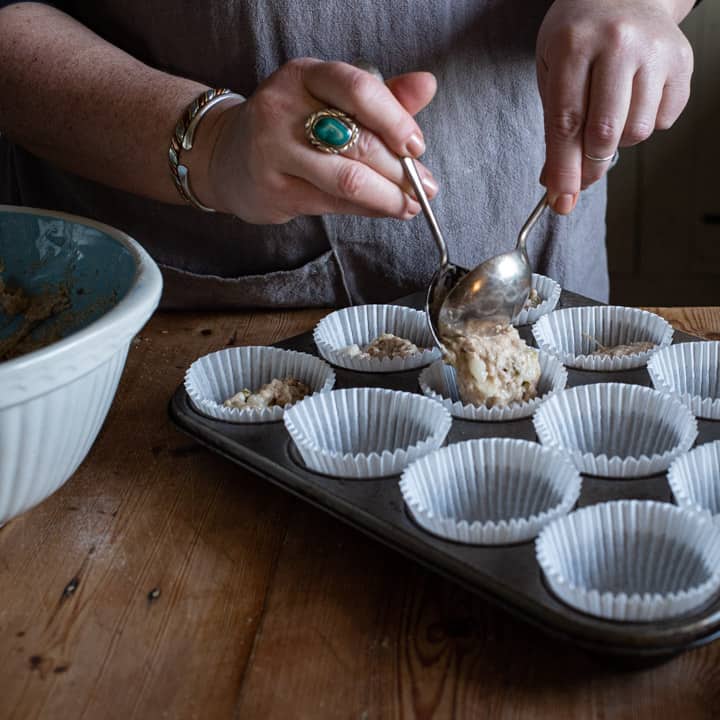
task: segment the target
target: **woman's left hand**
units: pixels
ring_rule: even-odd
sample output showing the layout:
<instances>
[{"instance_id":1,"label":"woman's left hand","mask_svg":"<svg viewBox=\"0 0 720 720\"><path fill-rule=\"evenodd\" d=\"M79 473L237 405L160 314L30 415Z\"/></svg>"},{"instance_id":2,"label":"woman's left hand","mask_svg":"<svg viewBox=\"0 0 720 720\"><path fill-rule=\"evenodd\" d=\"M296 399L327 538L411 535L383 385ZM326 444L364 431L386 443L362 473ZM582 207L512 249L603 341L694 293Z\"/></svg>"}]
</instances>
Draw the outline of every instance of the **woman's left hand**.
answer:
<instances>
[{"instance_id":1,"label":"woman's left hand","mask_svg":"<svg viewBox=\"0 0 720 720\"><path fill-rule=\"evenodd\" d=\"M547 187L551 208L564 215L574 208L579 191L600 179L609 168L609 160L597 160L611 157L617 148L636 144L648 138L655 129L669 129L680 114L688 101L693 63L692 49L677 24L692 7L691 0L556 0L546 14L538 35L536 56L539 87L544 109L546 138L546 160L540 180Z\"/></svg>"}]
</instances>

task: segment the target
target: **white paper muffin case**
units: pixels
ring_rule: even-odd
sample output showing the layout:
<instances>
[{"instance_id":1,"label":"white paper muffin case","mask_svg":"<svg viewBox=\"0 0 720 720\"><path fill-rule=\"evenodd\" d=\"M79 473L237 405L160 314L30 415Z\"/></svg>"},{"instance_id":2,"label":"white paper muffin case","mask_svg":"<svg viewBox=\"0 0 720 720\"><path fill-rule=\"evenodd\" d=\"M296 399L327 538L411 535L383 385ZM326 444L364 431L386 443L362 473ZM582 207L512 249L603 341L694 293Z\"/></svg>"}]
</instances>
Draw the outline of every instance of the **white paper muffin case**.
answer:
<instances>
[{"instance_id":1,"label":"white paper muffin case","mask_svg":"<svg viewBox=\"0 0 720 720\"><path fill-rule=\"evenodd\" d=\"M345 308L331 313L320 321L314 331L314 339L321 356L333 365L361 372L394 372L414 369L428 365L441 357L441 352L435 345L429 329L427 317L424 311L396 305L364 305ZM383 359L351 357L343 350L354 343L363 348L384 333L390 333L413 342L422 351L406 358Z\"/></svg>"},{"instance_id":2,"label":"white paper muffin case","mask_svg":"<svg viewBox=\"0 0 720 720\"><path fill-rule=\"evenodd\" d=\"M185 374L185 388L196 410L209 417L233 423L253 423L279 421L283 416L284 408L277 406L262 409L252 408L242 409L225 407L222 403L245 387L254 392L274 379L295 378L308 385L314 394L331 390L335 382L335 373L329 365L317 357L305 353L264 346L248 346L227 348L201 357L192 364Z\"/></svg>"},{"instance_id":3,"label":"white paper muffin case","mask_svg":"<svg viewBox=\"0 0 720 720\"><path fill-rule=\"evenodd\" d=\"M675 395L698 417L714 420L720 420L720 341L682 343L664 348L653 355L648 362L648 370L655 388L662 392Z\"/></svg>"},{"instance_id":4,"label":"white paper muffin case","mask_svg":"<svg viewBox=\"0 0 720 720\"><path fill-rule=\"evenodd\" d=\"M405 502L418 524L432 534L461 543L489 545L523 542L535 537L541 528L552 520L565 514L573 507L580 493L581 485L580 475L570 462L557 452L528 441L506 438L491 438L470 440L443 448L411 464L402 475L400 487Z\"/></svg>"},{"instance_id":5,"label":"white paper muffin case","mask_svg":"<svg viewBox=\"0 0 720 720\"><path fill-rule=\"evenodd\" d=\"M669 323L659 316L640 309L616 306L589 306L557 310L540 318L532 328L538 347L557 356L566 366L593 371L619 371L645 366L650 356L660 348L670 344L674 332ZM656 345L654 349L622 357L596 356L589 355L598 348L596 340L604 346L613 346L640 341L652 342Z\"/></svg>"},{"instance_id":6,"label":"white paper muffin case","mask_svg":"<svg viewBox=\"0 0 720 720\"><path fill-rule=\"evenodd\" d=\"M551 523L542 530L536 542L536 556L551 590L561 599L578 610L607 619L630 622L646 622L666 619L687 613L704 605L720 588L720 530L710 522L699 520L697 515L669 504L652 501L624 500L594 505L574 512Z\"/></svg>"},{"instance_id":7,"label":"white paper muffin case","mask_svg":"<svg viewBox=\"0 0 720 720\"><path fill-rule=\"evenodd\" d=\"M533 418L536 431L541 443L567 454L581 472L598 476L620 478L647 476L663 472L677 456L691 448L697 435L697 422L691 412L676 399L647 387L620 383L599 383L579 386L556 393L539 407Z\"/></svg>"},{"instance_id":8,"label":"white paper muffin case","mask_svg":"<svg viewBox=\"0 0 720 720\"><path fill-rule=\"evenodd\" d=\"M451 413L453 417L474 421L506 421L529 417L534 413L538 406L556 392L565 388L567 381L567 372L558 358L539 351L541 374L538 386L538 396L527 402L517 402L504 407L497 407L488 408L484 406L465 404L460 400L457 386L455 369L442 361L438 361L422 371L419 377L419 386L425 395L443 404Z\"/></svg>"},{"instance_id":9,"label":"white paper muffin case","mask_svg":"<svg viewBox=\"0 0 720 720\"><path fill-rule=\"evenodd\" d=\"M516 326L531 324L537 321L540 317L553 311L558 303L561 293L561 285L551 278L536 273L532 273L532 282L531 286L536 289L542 301L537 307L526 309L521 311L513 324Z\"/></svg>"},{"instance_id":10,"label":"white paper muffin case","mask_svg":"<svg viewBox=\"0 0 720 720\"><path fill-rule=\"evenodd\" d=\"M720 527L720 440L701 445L676 459L668 469L668 480L676 502L681 507L711 518Z\"/></svg>"},{"instance_id":11,"label":"white paper muffin case","mask_svg":"<svg viewBox=\"0 0 720 720\"><path fill-rule=\"evenodd\" d=\"M286 411L284 418L285 426L307 466L322 474L347 478L375 478L398 474L411 462L436 449L444 442L452 422L449 412L439 404L418 394L375 388L351 388L319 394L301 401Z\"/></svg>"}]
</instances>

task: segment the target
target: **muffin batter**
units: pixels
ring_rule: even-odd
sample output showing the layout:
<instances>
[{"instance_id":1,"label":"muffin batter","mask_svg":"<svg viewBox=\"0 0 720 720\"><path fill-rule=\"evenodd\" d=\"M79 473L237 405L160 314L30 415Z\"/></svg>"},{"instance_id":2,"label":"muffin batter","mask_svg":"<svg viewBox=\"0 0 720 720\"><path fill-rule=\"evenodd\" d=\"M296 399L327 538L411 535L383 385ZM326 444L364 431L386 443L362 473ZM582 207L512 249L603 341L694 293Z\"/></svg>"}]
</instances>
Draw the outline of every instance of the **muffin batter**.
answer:
<instances>
[{"instance_id":1,"label":"muffin batter","mask_svg":"<svg viewBox=\"0 0 720 720\"><path fill-rule=\"evenodd\" d=\"M656 344L646 341L637 341L632 343L613 346L604 346L597 342L599 349L589 354L595 356L621 357L649 351L656 347Z\"/></svg>"},{"instance_id":2,"label":"muffin batter","mask_svg":"<svg viewBox=\"0 0 720 720\"><path fill-rule=\"evenodd\" d=\"M375 339L368 345L364 348L360 348L357 344L350 345L343 351L351 357L383 359L406 358L410 356L421 352L421 349L407 339L399 337L390 333L384 333Z\"/></svg>"},{"instance_id":3,"label":"muffin batter","mask_svg":"<svg viewBox=\"0 0 720 720\"><path fill-rule=\"evenodd\" d=\"M529 295L523 306L523 310L527 310L535 308L539 306L543 301L535 288L531 288Z\"/></svg>"},{"instance_id":4,"label":"muffin batter","mask_svg":"<svg viewBox=\"0 0 720 720\"><path fill-rule=\"evenodd\" d=\"M247 409L253 408L262 409L277 406L284 407L295 403L301 400L312 392L309 386L295 378L287 377L283 379L274 378L271 382L264 385L254 392L246 388L224 401L223 405L228 408Z\"/></svg>"},{"instance_id":5,"label":"muffin batter","mask_svg":"<svg viewBox=\"0 0 720 720\"><path fill-rule=\"evenodd\" d=\"M448 351L450 363L456 368L459 394L463 403L490 407L503 407L516 402L525 402L537 396L537 385L541 373L537 352L523 341L514 327L499 325L489 334L474 334L444 336L443 341Z\"/></svg>"}]
</instances>

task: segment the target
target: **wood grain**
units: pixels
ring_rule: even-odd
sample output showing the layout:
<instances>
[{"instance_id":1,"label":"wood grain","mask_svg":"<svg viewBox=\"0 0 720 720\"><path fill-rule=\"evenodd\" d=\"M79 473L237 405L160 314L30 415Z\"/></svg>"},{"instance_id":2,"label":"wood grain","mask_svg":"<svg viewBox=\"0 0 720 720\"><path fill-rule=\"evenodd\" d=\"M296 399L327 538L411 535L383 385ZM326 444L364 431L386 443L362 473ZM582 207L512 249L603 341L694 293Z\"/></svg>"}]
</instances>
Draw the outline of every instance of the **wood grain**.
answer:
<instances>
[{"instance_id":1,"label":"wood grain","mask_svg":"<svg viewBox=\"0 0 720 720\"><path fill-rule=\"evenodd\" d=\"M709 645L652 670L624 673L545 636L189 441L170 426L165 407L190 361L202 354L232 344L266 344L308 329L322 316L321 310L286 313L222 314L157 314L133 345L118 395L99 439L75 476L51 498L0 531L0 718L313 718L556 718L717 717L720 700L720 644ZM714 332L720 325L720 309L677 308L660 311L683 329Z\"/></svg>"},{"instance_id":2,"label":"wood grain","mask_svg":"<svg viewBox=\"0 0 720 720\"><path fill-rule=\"evenodd\" d=\"M645 308L661 315L677 329L707 340L720 340L720 307L672 307L670 308Z\"/></svg>"}]
</instances>

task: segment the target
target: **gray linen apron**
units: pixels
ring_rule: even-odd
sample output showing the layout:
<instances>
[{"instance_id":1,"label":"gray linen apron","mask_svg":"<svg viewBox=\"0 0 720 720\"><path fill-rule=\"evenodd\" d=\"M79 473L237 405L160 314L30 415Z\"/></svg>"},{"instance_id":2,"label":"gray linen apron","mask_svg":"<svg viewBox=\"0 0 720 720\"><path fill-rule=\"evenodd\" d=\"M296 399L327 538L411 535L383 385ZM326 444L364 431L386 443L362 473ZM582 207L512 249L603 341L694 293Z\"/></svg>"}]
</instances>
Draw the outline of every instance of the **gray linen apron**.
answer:
<instances>
[{"instance_id":1,"label":"gray linen apron","mask_svg":"<svg viewBox=\"0 0 720 720\"><path fill-rule=\"evenodd\" d=\"M452 262L468 266L512 247L522 223L543 192L538 180L544 157L542 111L535 79L534 52L536 33L551 0L326 0L323 4L305 0L100 0L55 3L99 34L154 67L216 86L226 86L247 96L282 63L299 56L375 62L386 77L415 69L431 70L438 78L438 93L432 104L418 116L429 148L423 159L442 186L434 206L447 238ZM300 218L280 226L254 226L228 216L203 214L189 207L170 206L105 187L61 171L5 141L0 141L0 200L62 210L92 217L120 228L139 240L160 264L165 278L164 307L182 308L327 306L390 300L425 285L439 261L436 249L422 217L407 222L338 216ZM565 287L599 299L607 299L608 285L604 240L605 182L584 191L576 210L566 219L547 212L528 243L534 268L557 279Z\"/></svg>"}]
</instances>

